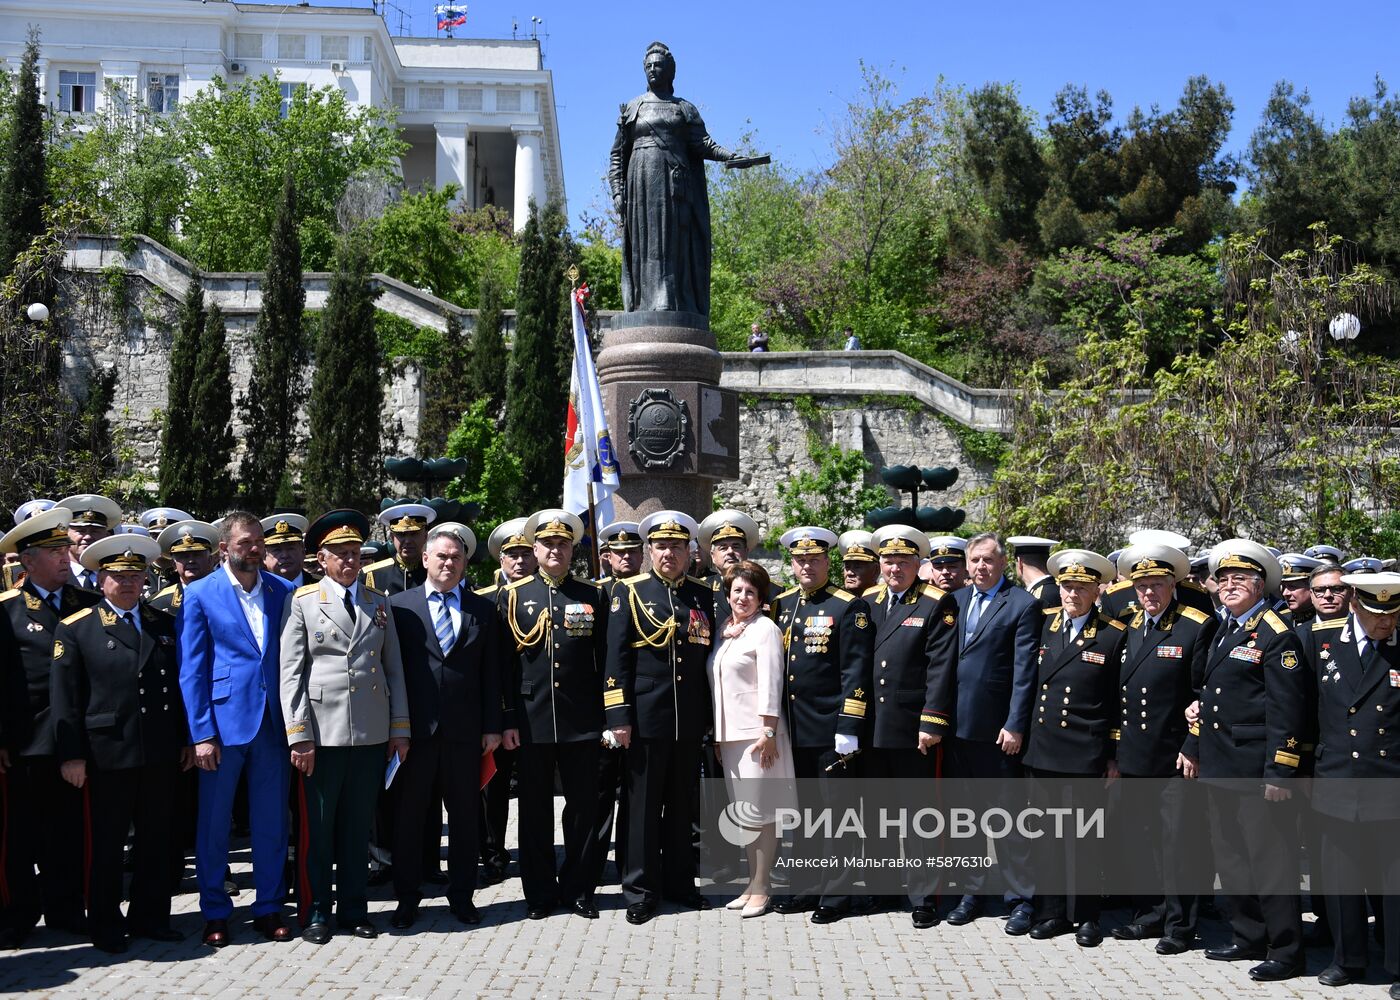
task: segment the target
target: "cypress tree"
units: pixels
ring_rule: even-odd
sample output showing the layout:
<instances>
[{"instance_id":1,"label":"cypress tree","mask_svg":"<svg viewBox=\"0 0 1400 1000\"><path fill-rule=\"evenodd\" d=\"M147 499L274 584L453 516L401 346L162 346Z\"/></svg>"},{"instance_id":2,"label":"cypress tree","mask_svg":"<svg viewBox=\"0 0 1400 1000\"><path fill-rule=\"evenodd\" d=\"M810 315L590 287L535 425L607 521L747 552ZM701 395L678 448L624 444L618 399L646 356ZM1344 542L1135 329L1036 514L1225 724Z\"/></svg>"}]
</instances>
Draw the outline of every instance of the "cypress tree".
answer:
<instances>
[{"instance_id":1,"label":"cypress tree","mask_svg":"<svg viewBox=\"0 0 1400 1000\"><path fill-rule=\"evenodd\" d=\"M33 240L45 230L44 207L46 200L46 167L44 137L44 115L38 87L37 66L39 51L37 31L31 30L24 49L18 77L9 147L5 151L4 183L0 190L0 278L11 274L16 256L28 248Z\"/></svg>"},{"instance_id":2,"label":"cypress tree","mask_svg":"<svg viewBox=\"0 0 1400 1000\"><path fill-rule=\"evenodd\" d=\"M507 350L502 333L503 319L502 307L503 291L499 275L490 268L483 271L480 283L479 307L475 328L470 341L468 359L467 389L470 400L488 399L487 412L498 420L504 402L507 379Z\"/></svg>"},{"instance_id":3,"label":"cypress tree","mask_svg":"<svg viewBox=\"0 0 1400 1000\"><path fill-rule=\"evenodd\" d=\"M244 503L255 511L268 510L287 489L288 466L294 443L296 414L305 397L303 370L307 358L303 331L304 293L295 183L290 169L285 175L281 200L270 238L269 258L262 284L262 306L252 338L253 368L248 392L239 400L247 430L247 447L240 466L239 480Z\"/></svg>"},{"instance_id":4,"label":"cypress tree","mask_svg":"<svg viewBox=\"0 0 1400 1000\"><path fill-rule=\"evenodd\" d=\"M463 333L460 321L454 313L447 317L443 346L437 359L427 371L425 379L425 393L428 404L419 428L418 453L424 456L442 455L449 434L456 426L471 400L469 363L470 351L467 337Z\"/></svg>"},{"instance_id":5,"label":"cypress tree","mask_svg":"<svg viewBox=\"0 0 1400 1000\"><path fill-rule=\"evenodd\" d=\"M310 406L310 438L303 480L309 510L317 512L340 507L373 509L380 489L380 425L383 396L374 308L376 293L369 284L370 258L368 239L365 233L352 233L341 241L318 337Z\"/></svg>"},{"instance_id":6,"label":"cypress tree","mask_svg":"<svg viewBox=\"0 0 1400 1000\"><path fill-rule=\"evenodd\" d=\"M517 324L508 364L505 427L505 437L510 450L521 462L519 510L529 511L556 506L562 501L563 443L569 382L559 380L558 331L566 303L562 285L561 242L559 232L551 229L557 214L549 209L542 213L534 205L522 235L520 272L517 290Z\"/></svg>"},{"instance_id":7,"label":"cypress tree","mask_svg":"<svg viewBox=\"0 0 1400 1000\"><path fill-rule=\"evenodd\" d=\"M193 466L200 444L195 432L193 416L197 403L193 390L206 319L203 288L198 274L191 278L180 314L179 323L171 345L165 422L162 434L159 470L159 495L166 504L191 510L198 485Z\"/></svg>"},{"instance_id":8,"label":"cypress tree","mask_svg":"<svg viewBox=\"0 0 1400 1000\"><path fill-rule=\"evenodd\" d=\"M207 519L220 516L232 505L234 491L230 470L234 442L231 424L233 397L226 327L220 308L213 304L208 311L199 347L199 356L192 387L191 438L198 446L193 454L192 512Z\"/></svg>"}]
</instances>

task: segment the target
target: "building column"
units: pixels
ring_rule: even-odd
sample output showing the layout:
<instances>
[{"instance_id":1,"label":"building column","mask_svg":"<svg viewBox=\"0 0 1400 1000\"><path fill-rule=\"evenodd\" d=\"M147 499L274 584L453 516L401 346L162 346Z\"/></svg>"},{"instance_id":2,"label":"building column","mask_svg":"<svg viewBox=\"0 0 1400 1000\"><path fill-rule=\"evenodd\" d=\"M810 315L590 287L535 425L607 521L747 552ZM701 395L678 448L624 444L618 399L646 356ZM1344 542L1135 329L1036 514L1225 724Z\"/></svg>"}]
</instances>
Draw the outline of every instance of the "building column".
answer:
<instances>
[{"instance_id":1,"label":"building column","mask_svg":"<svg viewBox=\"0 0 1400 1000\"><path fill-rule=\"evenodd\" d=\"M193 97L202 90L212 87L215 76L221 77L227 81L231 78L225 64L204 64L186 63L183 68L180 98L182 102ZM235 80L231 85L237 85Z\"/></svg>"},{"instance_id":2,"label":"building column","mask_svg":"<svg viewBox=\"0 0 1400 1000\"><path fill-rule=\"evenodd\" d=\"M525 227L529 214L529 205L532 200L542 209L546 198L545 184L541 151L542 132L536 128L532 130L519 130L515 131L516 145L514 164L514 196L513 217L514 227L517 232Z\"/></svg>"},{"instance_id":3,"label":"building column","mask_svg":"<svg viewBox=\"0 0 1400 1000\"><path fill-rule=\"evenodd\" d=\"M459 190L454 206L465 198L470 205L470 193L471 176L468 143L468 126L464 123L438 123L434 125L436 140L435 185L439 191L450 183L456 185Z\"/></svg>"}]
</instances>

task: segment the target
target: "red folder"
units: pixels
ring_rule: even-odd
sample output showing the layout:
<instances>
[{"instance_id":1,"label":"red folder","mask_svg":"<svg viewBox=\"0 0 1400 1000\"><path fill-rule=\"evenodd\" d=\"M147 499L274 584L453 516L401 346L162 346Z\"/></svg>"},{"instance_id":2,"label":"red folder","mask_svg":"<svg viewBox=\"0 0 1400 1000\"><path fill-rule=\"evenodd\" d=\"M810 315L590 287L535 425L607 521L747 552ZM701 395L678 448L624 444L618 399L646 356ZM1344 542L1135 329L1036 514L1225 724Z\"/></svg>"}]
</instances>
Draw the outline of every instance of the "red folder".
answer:
<instances>
[{"instance_id":1,"label":"red folder","mask_svg":"<svg viewBox=\"0 0 1400 1000\"><path fill-rule=\"evenodd\" d=\"M496 773L496 768L493 752L487 751L482 754L479 776L480 789L484 789Z\"/></svg>"}]
</instances>

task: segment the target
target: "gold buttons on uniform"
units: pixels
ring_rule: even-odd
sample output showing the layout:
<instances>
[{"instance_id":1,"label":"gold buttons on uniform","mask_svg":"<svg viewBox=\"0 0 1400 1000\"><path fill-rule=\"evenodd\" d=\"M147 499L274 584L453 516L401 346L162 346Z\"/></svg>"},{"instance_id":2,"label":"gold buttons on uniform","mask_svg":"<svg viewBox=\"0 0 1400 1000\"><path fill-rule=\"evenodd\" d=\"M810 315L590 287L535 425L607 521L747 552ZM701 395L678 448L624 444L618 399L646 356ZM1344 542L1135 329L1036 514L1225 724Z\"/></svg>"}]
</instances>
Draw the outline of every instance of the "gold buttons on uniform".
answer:
<instances>
[{"instance_id":1,"label":"gold buttons on uniform","mask_svg":"<svg viewBox=\"0 0 1400 1000\"><path fill-rule=\"evenodd\" d=\"M789 680L791 681L795 681L795 675L791 674L789 676Z\"/></svg>"},{"instance_id":2,"label":"gold buttons on uniform","mask_svg":"<svg viewBox=\"0 0 1400 1000\"><path fill-rule=\"evenodd\" d=\"M1353 729L1349 730L1350 736L1354 737L1357 736L1357 730Z\"/></svg>"}]
</instances>

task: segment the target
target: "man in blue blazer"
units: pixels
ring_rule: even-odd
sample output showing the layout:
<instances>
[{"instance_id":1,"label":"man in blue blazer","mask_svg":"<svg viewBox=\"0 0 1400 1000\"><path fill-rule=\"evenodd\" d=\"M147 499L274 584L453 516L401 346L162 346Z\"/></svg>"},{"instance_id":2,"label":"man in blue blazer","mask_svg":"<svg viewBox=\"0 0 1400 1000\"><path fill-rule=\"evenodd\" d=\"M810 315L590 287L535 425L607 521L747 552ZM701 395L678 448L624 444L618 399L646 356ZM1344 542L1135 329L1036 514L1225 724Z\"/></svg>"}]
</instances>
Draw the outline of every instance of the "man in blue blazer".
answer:
<instances>
[{"instance_id":1,"label":"man in blue blazer","mask_svg":"<svg viewBox=\"0 0 1400 1000\"><path fill-rule=\"evenodd\" d=\"M966 552L970 583L957 591L959 655L955 681L954 738L946 744L947 775L962 782L970 803L1018 810L1026 801L1012 791L1022 775L1021 754L1030 723L1037 672L1037 655L1043 615L1036 598L1006 579L1007 556L1003 541L996 533L983 533L968 540ZM1012 911L1005 930L1012 935L1028 933L1033 916L1027 841L1010 836L997 842L997 858L1005 883L1005 900ZM963 897L947 918L953 926L969 923L978 915L985 870L973 868L963 874Z\"/></svg>"},{"instance_id":2,"label":"man in blue blazer","mask_svg":"<svg viewBox=\"0 0 1400 1000\"><path fill-rule=\"evenodd\" d=\"M279 639L292 587L289 582L263 569L264 535L258 517L239 510L223 519L222 567L186 587L178 621L180 641L180 681L200 775L196 860L201 910L206 920L204 942L218 949L229 943L228 921L233 905L224 887L234 794L241 774L247 769L252 852L256 897L253 905L254 927L270 940L290 940L293 934L280 915L288 836L289 759L279 696Z\"/></svg>"}]
</instances>

